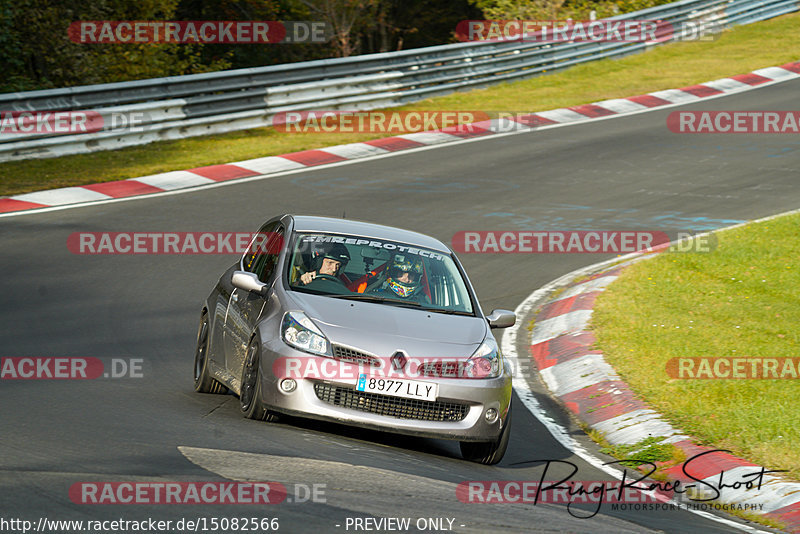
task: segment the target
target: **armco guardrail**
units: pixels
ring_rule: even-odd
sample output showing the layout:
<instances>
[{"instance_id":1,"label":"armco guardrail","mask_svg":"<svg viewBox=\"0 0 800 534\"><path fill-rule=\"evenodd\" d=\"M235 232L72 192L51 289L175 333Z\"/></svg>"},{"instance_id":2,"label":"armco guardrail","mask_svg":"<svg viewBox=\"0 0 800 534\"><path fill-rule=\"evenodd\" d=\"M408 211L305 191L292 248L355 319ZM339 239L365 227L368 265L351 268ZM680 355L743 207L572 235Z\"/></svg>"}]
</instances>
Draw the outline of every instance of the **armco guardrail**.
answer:
<instances>
[{"instance_id":1,"label":"armco guardrail","mask_svg":"<svg viewBox=\"0 0 800 534\"><path fill-rule=\"evenodd\" d=\"M763 20L798 10L798 0L685 0L618 16L607 20L655 20L670 23L673 33L656 32L656 39L646 42L573 42L561 43L480 41L393 52L166 78L0 95L0 110L7 112L90 111L98 115L102 128L89 133L13 133L4 128L0 132L0 161L50 157L124 147L168 139L175 139L272 125L272 117L278 112L321 109L364 110L391 107L459 90L530 77L598 59L624 56L664 42L683 38L692 33L716 33L728 27ZM137 117L137 127L130 127L129 118Z\"/></svg>"}]
</instances>

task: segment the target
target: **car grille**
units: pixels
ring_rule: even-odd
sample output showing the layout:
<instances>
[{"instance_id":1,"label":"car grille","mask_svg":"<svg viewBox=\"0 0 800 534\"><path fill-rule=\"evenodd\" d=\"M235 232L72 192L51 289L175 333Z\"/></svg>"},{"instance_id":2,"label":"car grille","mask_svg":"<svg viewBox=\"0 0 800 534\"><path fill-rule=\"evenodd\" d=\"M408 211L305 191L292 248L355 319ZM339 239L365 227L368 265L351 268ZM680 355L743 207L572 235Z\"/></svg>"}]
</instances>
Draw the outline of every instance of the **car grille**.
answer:
<instances>
[{"instance_id":1,"label":"car grille","mask_svg":"<svg viewBox=\"0 0 800 534\"><path fill-rule=\"evenodd\" d=\"M468 377L464 371L464 361L438 361L436 362L430 362L422 364L419 371L422 376L453 378L461 378Z\"/></svg>"},{"instance_id":2,"label":"car grille","mask_svg":"<svg viewBox=\"0 0 800 534\"><path fill-rule=\"evenodd\" d=\"M345 347L337 345L333 345L333 355L335 359L351 363L368 365L374 367L381 367L381 362L377 357Z\"/></svg>"},{"instance_id":3,"label":"car grille","mask_svg":"<svg viewBox=\"0 0 800 534\"><path fill-rule=\"evenodd\" d=\"M361 392L349 387L344 387L319 382L314 385L316 396L324 402L337 406L396 418L429 421L460 421L465 418L469 409L468 405L456 403L435 401L436 402L388 396L369 392Z\"/></svg>"}]
</instances>

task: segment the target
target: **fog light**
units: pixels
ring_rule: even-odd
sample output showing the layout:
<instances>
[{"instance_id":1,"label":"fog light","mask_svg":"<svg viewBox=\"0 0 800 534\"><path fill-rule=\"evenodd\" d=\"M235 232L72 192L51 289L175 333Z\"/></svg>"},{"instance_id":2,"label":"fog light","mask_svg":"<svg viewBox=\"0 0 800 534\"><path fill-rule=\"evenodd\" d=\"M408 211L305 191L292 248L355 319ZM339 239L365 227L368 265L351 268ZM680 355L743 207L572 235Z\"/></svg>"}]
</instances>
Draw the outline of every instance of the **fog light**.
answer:
<instances>
[{"instance_id":1,"label":"fog light","mask_svg":"<svg viewBox=\"0 0 800 534\"><path fill-rule=\"evenodd\" d=\"M291 393L296 389L297 385L296 381L293 379L285 379L280 382L280 388L283 392L287 393Z\"/></svg>"},{"instance_id":2,"label":"fog light","mask_svg":"<svg viewBox=\"0 0 800 534\"><path fill-rule=\"evenodd\" d=\"M499 414L497 410L493 408L491 408L486 411L485 416L486 421L491 424L495 423L498 419Z\"/></svg>"}]
</instances>

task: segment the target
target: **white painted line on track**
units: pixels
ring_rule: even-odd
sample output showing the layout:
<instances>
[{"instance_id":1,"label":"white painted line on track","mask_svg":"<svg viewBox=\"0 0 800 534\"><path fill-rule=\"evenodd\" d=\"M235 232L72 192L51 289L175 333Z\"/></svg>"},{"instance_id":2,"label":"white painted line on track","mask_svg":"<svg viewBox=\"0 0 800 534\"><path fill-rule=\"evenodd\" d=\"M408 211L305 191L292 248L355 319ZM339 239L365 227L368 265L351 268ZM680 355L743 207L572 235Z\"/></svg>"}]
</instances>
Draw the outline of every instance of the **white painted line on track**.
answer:
<instances>
[{"instance_id":1,"label":"white painted line on track","mask_svg":"<svg viewBox=\"0 0 800 534\"><path fill-rule=\"evenodd\" d=\"M283 171L307 168L303 164L286 159L279 156L266 156L268 157L259 158L237 162L234 165L248 170L266 175Z\"/></svg>"},{"instance_id":2,"label":"white painted line on track","mask_svg":"<svg viewBox=\"0 0 800 534\"><path fill-rule=\"evenodd\" d=\"M533 345L554 339L562 335L572 332L576 333L585 330L589 320L592 314L592 310L577 310L549 318L541 321L536 324L532 333L530 344Z\"/></svg>"},{"instance_id":3,"label":"white painted line on track","mask_svg":"<svg viewBox=\"0 0 800 534\"><path fill-rule=\"evenodd\" d=\"M216 182L213 180L188 171L173 171L164 173L137 178L135 180L142 183L165 190L171 190L183 188L189 186L208 185Z\"/></svg>"},{"instance_id":4,"label":"white painted line on track","mask_svg":"<svg viewBox=\"0 0 800 534\"><path fill-rule=\"evenodd\" d=\"M345 158L360 158L368 156L387 154L389 151L385 149L364 143L353 143L351 144L347 144L321 148L320 150Z\"/></svg>"},{"instance_id":5,"label":"white painted line on track","mask_svg":"<svg viewBox=\"0 0 800 534\"><path fill-rule=\"evenodd\" d=\"M628 113L639 111L644 111L648 109L648 107L624 98L617 99L613 99L597 102L594 104L619 114Z\"/></svg>"},{"instance_id":6,"label":"white painted line on track","mask_svg":"<svg viewBox=\"0 0 800 534\"><path fill-rule=\"evenodd\" d=\"M603 358L602 354L586 354L541 370L540 375L550 390L555 396L559 397L605 381L617 381L621 379L615 371ZM613 440L608 440L613 444Z\"/></svg>"},{"instance_id":7,"label":"white painted line on track","mask_svg":"<svg viewBox=\"0 0 800 534\"><path fill-rule=\"evenodd\" d=\"M669 89L666 90L649 93L649 95L665 100L674 104L683 104L694 103L702 98L687 92L677 89Z\"/></svg>"},{"instance_id":8,"label":"white painted line on track","mask_svg":"<svg viewBox=\"0 0 800 534\"><path fill-rule=\"evenodd\" d=\"M617 279L617 275L605 275L572 287L566 290L550 302L556 302L582 294L600 290L603 289L612 282Z\"/></svg>"},{"instance_id":9,"label":"white painted line on track","mask_svg":"<svg viewBox=\"0 0 800 534\"><path fill-rule=\"evenodd\" d=\"M730 78L721 79L703 83L702 85L710 87L714 89L727 92L742 91L749 90L752 86L742 82Z\"/></svg>"},{"instance_id":10,"label":"white painted line on track","mask_svg":"<svg viewBox=\"0 0 800 534\"><path fill-rule=\"evenodd\" d=\"M14 199L26 202L57 205L84 202L95 202L113 198L104 194L81 187L69 187L52 190L39 191L15 196Z\"/></svg>"}]
</instances>

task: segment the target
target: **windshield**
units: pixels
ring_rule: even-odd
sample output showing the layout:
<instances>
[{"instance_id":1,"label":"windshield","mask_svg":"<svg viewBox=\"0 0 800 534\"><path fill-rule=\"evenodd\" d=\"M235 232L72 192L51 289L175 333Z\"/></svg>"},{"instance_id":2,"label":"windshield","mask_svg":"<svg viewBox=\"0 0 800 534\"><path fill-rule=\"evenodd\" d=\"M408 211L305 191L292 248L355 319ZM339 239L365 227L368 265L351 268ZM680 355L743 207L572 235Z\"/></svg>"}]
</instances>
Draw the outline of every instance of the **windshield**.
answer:
<instances>
[{"instance_id":1,"label":"windshield","mask_svg":"<svg viewBox=\"0 0 800 534\"><path fill-rule=\"evenodd\" d=\"M290 289L333 297L373 302L386 305L409 307L444 313L474 315L472 303L464 279L451 256L438 251L403 243L343 234L297 233L287 273Z\"/></svg>"}]
</instances>

